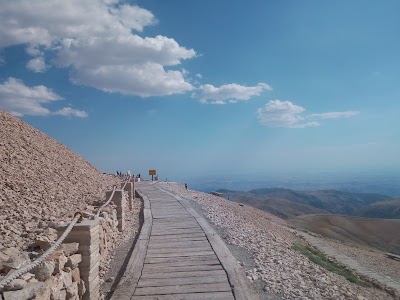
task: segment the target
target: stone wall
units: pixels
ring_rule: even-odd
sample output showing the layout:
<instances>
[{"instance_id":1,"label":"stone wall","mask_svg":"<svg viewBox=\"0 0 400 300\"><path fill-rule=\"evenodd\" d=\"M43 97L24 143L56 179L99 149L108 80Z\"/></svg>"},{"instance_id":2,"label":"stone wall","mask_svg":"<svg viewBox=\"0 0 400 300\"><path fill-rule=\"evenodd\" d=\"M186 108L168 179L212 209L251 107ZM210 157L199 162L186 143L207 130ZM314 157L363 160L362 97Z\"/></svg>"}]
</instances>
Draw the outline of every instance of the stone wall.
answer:
<instances>
[{"instance_id":1,"label":"stone wall","mask_svg":"<svg viewBox=\"0 0 400 300\"><path fill-rule=\"evenodd\" d=\"M79 243L65 243L57 250L43 263L28 273L26 273L19 278L6 285L2 296L4 300L18 300L31 299L35 296L35 299L52 299L56 300L67 299L81 299L86 290L84 281L81 279L79 265L83 259L80 253L78 255ZM15 248L9 248L2 251L2 259L6 261L1 264L1 272L8 274L13 272L21 265L30 262L30 258L34 256L35 252L29 252L19 251Z\"/></svg>"}]
</instances>

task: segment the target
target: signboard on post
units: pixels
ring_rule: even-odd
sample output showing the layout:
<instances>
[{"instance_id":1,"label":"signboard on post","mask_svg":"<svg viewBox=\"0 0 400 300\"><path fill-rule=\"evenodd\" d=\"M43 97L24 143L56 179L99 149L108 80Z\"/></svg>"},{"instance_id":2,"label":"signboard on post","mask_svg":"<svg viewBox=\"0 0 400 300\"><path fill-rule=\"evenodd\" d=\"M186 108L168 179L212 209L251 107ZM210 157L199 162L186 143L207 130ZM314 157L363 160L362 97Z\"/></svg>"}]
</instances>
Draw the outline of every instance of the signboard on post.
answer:
<instances>
[{"instance_id":1,"label":"signboard on post","mask_svg":"<svg viewBox=\"0 0 400 300\"><path fill-rule=\"evenodd\" d=\"M152 180L153 182L153 177L155 174L156 176L156 170L149 170L149 175L151 175L152 176Z\"/></svg>"}]
</instances>

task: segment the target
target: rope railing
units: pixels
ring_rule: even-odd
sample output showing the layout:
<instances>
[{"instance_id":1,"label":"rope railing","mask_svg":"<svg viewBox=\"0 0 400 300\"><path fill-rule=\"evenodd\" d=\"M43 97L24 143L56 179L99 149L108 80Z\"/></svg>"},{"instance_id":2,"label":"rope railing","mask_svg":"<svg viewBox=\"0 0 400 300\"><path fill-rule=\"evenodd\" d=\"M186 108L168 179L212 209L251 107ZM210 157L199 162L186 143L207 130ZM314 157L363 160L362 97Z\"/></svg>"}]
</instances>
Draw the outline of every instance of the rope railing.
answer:
<instances>
[{"instance_id":1,"label":"rope railing","mask_svg":"<svg viewBox=\"0 0 400 300\"><path fill-rule=\"evenodd\" d=\"M125 180L125 182L122 188L122 190L124 190L126 186L129 181L131 176L129 175L128 175Z\"/></svg>"},{"instance_id":2,"label":"rope railing","mask_svg":"<svg viewBox=\"0 0 400 300\"><path fill-rule=\"evenodd\" d=\"M61 244L65 239L72 229L75 224L82 219L82 213L77 212L72 220L64 232L56 242L37 259L25 266L17 270L4 278L0 282L0 291L8 284L15 279L19 278L22 275L30 271L44 262L44 260L54 252Z\"/></svg>"},{"instance_id":3,"label":"rope railing","mask_svg":"<svg viewBox=\"0 0 400 300\"><path fill-rule=\"evenodd\" d=\"M107 206L111 201L114 195L116 190L116 185L115 187L114 185L113 190L109 198L104 204L100 206L96 214L92 219L98 218L99 217L101 212L103 208Z\"/></svg>"},{"instance_id":4,"label":"rope railing","mask_svg":"<svg viewBox=\"0 0 400 300\"><path fill-rule=\"evenodd\" d=\"M77 212L72 220L64 232L56 242L38 258L32 262L23 267L18 269L14 272L3 278L0 282L0 291L2 291L6 285L15 279L19 278L19 277L35 268L44 262L62 243L71 231L73 227L76 223L81 221L83 216L81 212ZM108 200L104 204L100 206L96 214L92 219L99 217L102 210L105 207L110 203L114 195L117 188L115 185L111 194ZM125 180L125 183L122 188L123 190L130 179L130 176L128 175Z\"/></svg>"}]
</instances>

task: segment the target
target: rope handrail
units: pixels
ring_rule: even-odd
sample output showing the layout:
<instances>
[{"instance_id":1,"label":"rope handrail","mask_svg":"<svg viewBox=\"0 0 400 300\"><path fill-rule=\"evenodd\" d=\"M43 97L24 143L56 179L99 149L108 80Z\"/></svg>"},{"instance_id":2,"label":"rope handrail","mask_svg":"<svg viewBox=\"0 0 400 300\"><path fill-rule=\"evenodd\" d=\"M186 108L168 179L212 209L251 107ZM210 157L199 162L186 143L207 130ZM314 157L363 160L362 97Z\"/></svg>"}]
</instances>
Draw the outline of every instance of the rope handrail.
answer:
<instances>
[{"instance_id":1,"label":"rope handrail","mask_svg":"<svg viewBox=\"0 0 400 300\"><path fill-rule=\"evenodd\" d=\"M125 182L122 188L122 190L124 190L126 186L130 179L130 175L128 175L125 180Z\"/></svg>"},{"instance_id":2,"label":"rope handrail","mask_svg":"<svg viewBox=\"0 0 400 300\"><path fill-rule=\"evenodd\" d=\"M43 263L45 259L51 255L61 244L65 239L71 231L74 225L81 220L83 216L81 212L77 212L64 232L56 242L38 258L32 262L23 267L16 270L16 271L5 277L0 281L0 291L2 291L6 285L15 279L19 278L22 275L30 271L38 266ZM116 186L114 186L111 194L109 198L98 210L94 218L100 217L101 210L109 204L112 199L114 195L116 190ZM129 182L130 176L128 175L125 180L125 184L122 188L123 190L128 182Z\"/></svg>"},{"instance_id":3,"label":"rope handrail","mask_svg":"<svg viewBox=\"0 0 400 300\"><path fill-rule=\"evenodd\" d=\"M115 187L114 185L113 190L108 200L100 207L99 208L95 216L94 217L94 218L98 218L100 215L102 209L108 205L111 201L114 195L116 190L116 185Z\"/></svg>"},{"instance_id":4,"label":"rope handrail","mask_svg":"<svg viewBox=\"0 0 400 300\"><path fill-rule=\"evenodd\" d=\"M75 224L82 218L82 213L77 212L72 220L64 232L56 242L38 258L32 262L25 266L17 270L11 274L7 276L0 281L0 291L9 283L15 279L19 278L22 275L28 272L43 263L45 259L53 253L61 244L65 239L72 229Z\"/></svg>"},{"instance_id":5,"label":"rope handrail","mask_svg":"<svg viewBox=\"0 0 400 300\"><path fill-rule=\"evenodd\" d=\"M102 205L99 208L96 214L92 219L98 218L99 217L102 210L105 207L110 203L114 195L116 190L116 185L115 187L114 185L113 190L108 200ZM128 175L125 180L125 182L122 188L121 188L123 191L126 185L129 181L130 180L130 176Z\"/></svg>"}]
</instances>

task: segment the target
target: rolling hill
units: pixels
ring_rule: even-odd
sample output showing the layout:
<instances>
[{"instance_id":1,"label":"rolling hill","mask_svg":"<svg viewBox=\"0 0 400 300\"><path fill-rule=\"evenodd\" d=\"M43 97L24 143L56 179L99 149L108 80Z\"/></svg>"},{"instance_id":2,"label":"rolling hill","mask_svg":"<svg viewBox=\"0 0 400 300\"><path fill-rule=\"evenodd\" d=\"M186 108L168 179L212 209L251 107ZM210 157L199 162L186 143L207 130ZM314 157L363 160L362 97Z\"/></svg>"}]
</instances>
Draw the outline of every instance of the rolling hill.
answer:
<instances>
[{"instance_id":1,"label":"rolling hill","mask_svg":"<svg viewBox=\"0 0 400 300\"><path fill-rule=\"evenodd\" d=\"M373 203L362 209L356 214L359 216L373 218L399 219L400 219L400 199L395 199L393 200L381 201Z\"/></svg>"},{"instance_id":2,"label":"rolling hill","mask_svg":"<svg viewBox=\"0 0 400 300\"><path fill-rule=\"evenodd\" d=\"M289 223L295 226L320 234L320 235L345 242L350 242L367 245L384 251L395 253L400 255L400 220L380 219L376 219L334 215L303 215L289 220Z\"/></svg>"},{"instance_id":3,"label":"rolling hill","mask_svg":"<svg viewBox=\"0 0 400 300\"><path fill-rule=\"evenodd\" d=\"M375 202L389 199L390 197L378 194L368 194L344 192L335 190L301 191L297 191L289 189L279 188L264 188L251 190L247 192L227 190L224 189L218 190L226 198L233 201L247 204L272 213L283 218L290 218L298 215L309 214L331 213L335 214L354 215L362 209Z\"/></svg>"}]
</instances>

